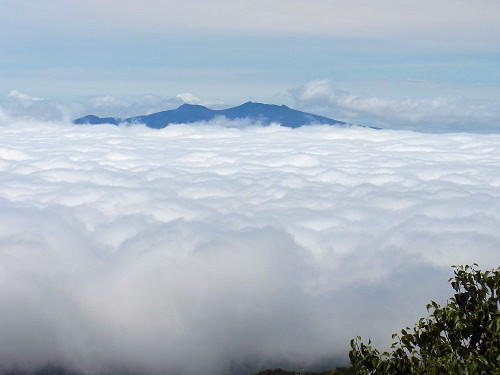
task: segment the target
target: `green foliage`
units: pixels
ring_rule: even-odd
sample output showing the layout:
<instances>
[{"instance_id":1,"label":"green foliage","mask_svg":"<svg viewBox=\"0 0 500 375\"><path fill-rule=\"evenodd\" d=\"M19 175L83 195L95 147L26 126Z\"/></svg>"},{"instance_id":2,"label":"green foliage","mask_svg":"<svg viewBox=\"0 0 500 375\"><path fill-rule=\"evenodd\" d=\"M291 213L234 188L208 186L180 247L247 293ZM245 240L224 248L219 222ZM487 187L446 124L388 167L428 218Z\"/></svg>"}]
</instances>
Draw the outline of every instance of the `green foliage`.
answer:
<instances>
[{"instance_id":1,"label":"green foliage","mask_svg":"<svg viewBox=\"0 0 500 375\"><path fill-rule=\"evenodd\" d=\"M329 370L321 372L306 372L300 371L298 372L288 371L281 369L264 370L255 375L354 375L353 368L338 368L334 370Z\"/></svg>"},{"instance_id":2,"label":"green foliage","mask_svg":"<svg viewBox=\"0 0 500 375\"><path fill-rule=\"evenodd\" d=\"M430 317L420 319L414 328L403 329L400 334L393 334L394 341L389 352L381 353L371 345L370 341L365 345L359 336L351 341L351 350L349 354L355 374L362 375L479 375L500 375L500 268L487 271L478 270L476 264L472 266L454 266L454 277L450 279L454 294L444 307L432 301L427 307Z\"/></svg>"}]
</instances>

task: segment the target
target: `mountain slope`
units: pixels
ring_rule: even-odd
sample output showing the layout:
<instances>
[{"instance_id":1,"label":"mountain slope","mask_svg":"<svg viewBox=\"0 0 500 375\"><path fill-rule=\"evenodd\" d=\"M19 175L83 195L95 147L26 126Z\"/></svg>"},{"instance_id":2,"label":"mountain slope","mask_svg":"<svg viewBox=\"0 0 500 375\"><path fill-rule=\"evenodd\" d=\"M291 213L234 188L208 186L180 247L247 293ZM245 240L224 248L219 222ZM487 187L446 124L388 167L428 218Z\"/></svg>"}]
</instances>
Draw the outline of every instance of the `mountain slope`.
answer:
<instances>
[{"instance_id":1,"label":"mountain slope","mask_svg":"<svg viewBox=\"0 0 500 375\"><path fill-rule=\"evenodd\" d=\"M141 123L152 128L163 128L171 124L184 124L212 120L217 117L224 117L230 120L242 119L246 119L266 125L273 123L278 123L286 127L296 128L304 125L317 124L340 125L347 125L346 123L325 117L295 110L285 106L272 105L259 103L248 102L239 106L221 110L212 110L200 105L196 105L184 104L176 109L159 112L148 115L136 116L123 119L110 117L104 118L92 115L85 116L78 119L74 120L74 124L112 124L116 125L120 123Z\"/></svg>"}]
</instances>

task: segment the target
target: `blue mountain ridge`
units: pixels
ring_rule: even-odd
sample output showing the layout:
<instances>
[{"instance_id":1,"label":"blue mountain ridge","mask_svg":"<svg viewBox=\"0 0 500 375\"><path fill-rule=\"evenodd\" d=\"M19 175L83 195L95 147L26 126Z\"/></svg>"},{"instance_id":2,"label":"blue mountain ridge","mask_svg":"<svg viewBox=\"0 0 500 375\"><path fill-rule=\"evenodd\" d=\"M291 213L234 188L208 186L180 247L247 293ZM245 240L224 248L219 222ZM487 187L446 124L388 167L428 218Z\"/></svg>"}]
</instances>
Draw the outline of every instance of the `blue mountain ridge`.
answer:
<instances>
[{"instance_id":1,"label":"blue mountain ridge","mask_svg":"<svg viewBox=\"0 0 500 375\"><path fill-rule=\"evenodd\" d=\"M209 121L219 117L223 117L230 120L243 119L247 119L252 122L268 125L272 123L278 123L285 127L296 128L304 125L321 124L347 126L348 124L344 122L292 109L285 105L274 105L250 102L238 106L221 110L213 110L200 105L184 104L176 109L168 110L146 115L136 116L123 119L119 118L109 117L102 118L94 115L90 115L79 118L73 121L76 124L89 124L93 125L102 124L112 124L117 125L121 123L136 124L144 124L151 128L160 129L172 124L185 124L197 122Z\"/></svg>"}]
</instances>

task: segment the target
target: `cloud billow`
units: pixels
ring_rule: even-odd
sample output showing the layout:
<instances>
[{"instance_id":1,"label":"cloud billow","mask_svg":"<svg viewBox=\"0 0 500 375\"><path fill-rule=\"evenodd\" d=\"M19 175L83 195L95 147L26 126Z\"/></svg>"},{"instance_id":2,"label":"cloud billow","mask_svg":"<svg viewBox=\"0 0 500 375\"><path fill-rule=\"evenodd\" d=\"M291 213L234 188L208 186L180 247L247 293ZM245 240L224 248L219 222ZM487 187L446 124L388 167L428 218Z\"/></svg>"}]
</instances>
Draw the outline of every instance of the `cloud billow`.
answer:
<instances>
[{"instance_id":1,"label":"cloud billow","mask_svg":"<svg viewBox=\"0 0 500 375\"><path fill-rule=\"evenodd\" d=\"M498 263L500 211L499 179L495 170L500 160L500 137L495 135L461 134L437 135L398 131L313 126L292 130L276 126L235 129L216 126L178 125L155 131L144 127L84 126L16 120L0 116L0 309L0 364L30 369L54 362L89 374L113 369L152 373L220 373L237 368L249 371L273 365L308 367L329 361L345 362L348 339L359 334L384 344L389 334L423 314L429 298L442 302L448 294L449 265L476 262L487 268Z\"/></svg>"},{"instance_id":2,"label":"cloud billow","mask_svg":"<svg viewBox=\"0 0 500 375\"><path fill-rule=\"evenodd\" d=\"M75 118L93 113L103 116L126 117L148 114L178 107L183 104L204 104L219 107L221 103L204 102L191 93L181 93L167 99L157 95L149 94L143 95L132 101L126 101L109 95L97 96L91 96L83 99L72 101L49 100L49 99L32 96L17 90L11 90L7 95L0 99L0 112L13 118L49 121L71 121Z\"/></svg>"},{"instance_id":3,"label":"cloud billow","mask_svg":"<svg viewBox=\"0 0 500 375\"><path fill-rule=\"evenodd\" d=\"M390 98L375 96L362 96L337 88L328 80L310 81L309 83L289 91L291 95L299 107L322 112L345 121L388 128L433 132L460 132L495 133L500 132L500 102L493 100L477 100L455 97L432 97L420 99L412 98Z\"/></svg>"}]
</instances>

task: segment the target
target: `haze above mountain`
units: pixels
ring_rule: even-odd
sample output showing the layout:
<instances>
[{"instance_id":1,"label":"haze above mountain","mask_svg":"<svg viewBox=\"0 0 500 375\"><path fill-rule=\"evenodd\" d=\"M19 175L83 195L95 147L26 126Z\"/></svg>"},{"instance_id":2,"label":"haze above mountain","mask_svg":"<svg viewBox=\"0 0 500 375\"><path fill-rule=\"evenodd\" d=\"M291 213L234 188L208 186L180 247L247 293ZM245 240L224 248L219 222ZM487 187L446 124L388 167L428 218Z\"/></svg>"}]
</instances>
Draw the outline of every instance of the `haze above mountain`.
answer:
<instances>
[{"instance_id":1,"label":"haze above mountain","mask_svg":"<svg viewBox=\"0 0 500 375\"><path fill-rule=\"evenodd\" d=\"M151 128L161 129L171 124L183 124L208 121L221 117L231 120L242 119L247 119L252 123L258 123L264 125L268 125L272 123L278 123L285 127L296 128L305 125L317 124L338 125L344 126L349 124L344 122L321 116L292 109L285 105L281 106L250 102L238 106L221 110L213 110L200 105L184 104L175 109L163 111L147 115L143 115L126 118L125 119L112 117L100 117L93 115L84 116L73 121L76 124L112 124L117 125L121 123L138 124L144 124Z\"/></svg>"}]
</instances>

